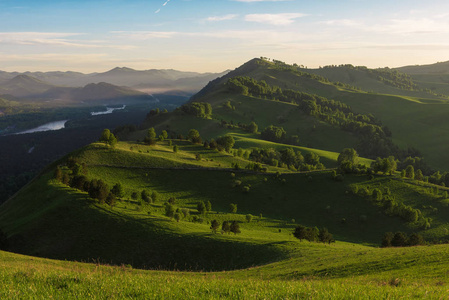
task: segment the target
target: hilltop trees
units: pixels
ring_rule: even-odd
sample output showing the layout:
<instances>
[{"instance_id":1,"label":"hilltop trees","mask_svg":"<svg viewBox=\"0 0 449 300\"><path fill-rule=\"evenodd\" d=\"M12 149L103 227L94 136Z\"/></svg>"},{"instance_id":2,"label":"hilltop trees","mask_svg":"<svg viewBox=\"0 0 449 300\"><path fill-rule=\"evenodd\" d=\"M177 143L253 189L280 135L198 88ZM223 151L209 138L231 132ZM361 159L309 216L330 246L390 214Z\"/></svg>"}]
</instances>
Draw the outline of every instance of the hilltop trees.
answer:
<instances>
[{"instance_id":1,"label":"hilltop trees","mask_svg":"<svg viewBox=\"0 0 449 300\"><path fill-rule=\"evenodd\" d=\"M99 139L100 142L104 142L106 144L110 145L111 147L115 147L117 143L117 139L113 133L111 133L109 129L104 129Z\"/></svg>"}]
</instances>

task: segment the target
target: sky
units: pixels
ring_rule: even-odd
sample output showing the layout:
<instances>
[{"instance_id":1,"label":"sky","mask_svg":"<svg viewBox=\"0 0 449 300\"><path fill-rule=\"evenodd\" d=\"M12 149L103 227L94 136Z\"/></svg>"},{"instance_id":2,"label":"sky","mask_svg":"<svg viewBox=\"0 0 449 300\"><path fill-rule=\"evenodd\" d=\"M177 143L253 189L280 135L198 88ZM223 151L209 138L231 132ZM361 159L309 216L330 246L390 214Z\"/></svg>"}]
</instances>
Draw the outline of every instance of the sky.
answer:
<instances>
[{"instance_id":1,"label":"sky","mask_svg":"<svg viewBox=\"0 0 449 300\"><path fill-rule=\"evenodd\" d=\"M314 68L326 65L350 64L367 66L373 68L435 63L449 60L449 0L376 0L150 0L0 0L0 71L76 71L85 73L106 71L115 67L127 67L140 70L155 69L171 69L200 72L218 72L235 68L253 58L261 56Z\"/></svg>"}]
</instances>

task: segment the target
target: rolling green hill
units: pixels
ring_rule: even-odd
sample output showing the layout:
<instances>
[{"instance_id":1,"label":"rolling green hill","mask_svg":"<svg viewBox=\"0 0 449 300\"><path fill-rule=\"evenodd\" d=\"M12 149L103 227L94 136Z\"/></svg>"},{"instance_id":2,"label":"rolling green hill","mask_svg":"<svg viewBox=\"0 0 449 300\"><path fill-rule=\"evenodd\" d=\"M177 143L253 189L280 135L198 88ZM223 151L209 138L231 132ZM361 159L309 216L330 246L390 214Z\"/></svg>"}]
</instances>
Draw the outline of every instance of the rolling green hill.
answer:
<instances>
[{"instance_id":1,"label":"rolling green hill","mask_svg":"<svg viewBox=\"0 0 449 300\"><path fill-rule=\"evenodd\" d=\"M259 81L265 81L269 86L306 93L337 100L350 106L354 114L371 114L392 132L392 141L405 151L411 148L417 149L432 168L449 171L449 161L445 155L448 142L445 138L449 129L445 116L449 111L448 100L429 97L404 96L391 94L370 93L332 83L324 77L299 71L296 67L264 60L254 59L224 76L212 82L191 99L195 102L206 102L211 104L213 109L213 120L208 120L175 115L157 116L146 121L146 126L186 133L189 127L198 129L206 138L213 138L228 131L219 126L221 120L245 123L255 121L261 130L271 124L284 127L288 134L299 135L300 144L307 147L323 149L339 152L343 147L355 147L360 143L352 133L343 130L298 111L297 106L284 102L273 101L252 95L242 95L238 93L230 93L226 86L228 80L237 76L247 76ZM236 110L230 110L224 106L228 101ZM132 139L138 138L137 134Z\"/></svg>"},{"instance_id":2,"label":"rolling green hill","mask_svg":"<svg viewBox=\"0 0 449 300\"><path fill-rule=\"evenodd\" d=\"M268 166L268 173L232 169L231 165L237 161L244 166L246 159L178 140L171 140L180 149L174 154L168 140L152 146L131 142L120 142L115 149L96 143L71 154L78 162L86 166L88 179L102 178L110 187L119 182L124 186L124 196L112 207L91 198L87 193L69 187L53 178L55 167L67 163L65 159L52 165L18 194L0 207L0 228L7 233L10 251L36 256L96 263L88 264L52 261L27 257L1 252L0 293L9 298L13 293L88 297L109 295L113 298L167 295L193 297L210 293L210 297L231 298L253 294L273 298L295 297L308 294L321 298L344 298L348 295L391 296L422 295L426 292L442 296L447 287L447 245L400 248L377 248L385 231L419 232L428 240L443 240L449 238L448 200L443 197L444 187L437 194L430 190L433 186L392 176L346 175L342 181L333 180L330 171L300 173ZM387 213L372 198L353 193L354 185L360 189L388 189L397 201L421 209L423 216L432 218L432 228L424 230ZM328 228L337 241L329 245L298 240L291 235L298 224ZM241 233L236 235L213 233L210 228L212 220L235 220L239 222ZM272 148L290 147L235 134L236 145L261 148L267 143ZM132 193L144 190L157 193L154 203L146 203L132 198ZM177 210L189 212L178 221L165 215L165 203L169 200ZM298 147L302 152L317 151L328 166L334 166L337 154ZM197 205L199 201L212 202L211 212L198 214ZM132 270L132 266L139 268L215 272L177 272ZM237 204L237 213L229 213L230 203ZM173 282L169 288L163 288L163 282ZM202 154L201 160L195 159L197 152ZM119 267L100 266L110 263Z\"/></svg>"}]
</instances>

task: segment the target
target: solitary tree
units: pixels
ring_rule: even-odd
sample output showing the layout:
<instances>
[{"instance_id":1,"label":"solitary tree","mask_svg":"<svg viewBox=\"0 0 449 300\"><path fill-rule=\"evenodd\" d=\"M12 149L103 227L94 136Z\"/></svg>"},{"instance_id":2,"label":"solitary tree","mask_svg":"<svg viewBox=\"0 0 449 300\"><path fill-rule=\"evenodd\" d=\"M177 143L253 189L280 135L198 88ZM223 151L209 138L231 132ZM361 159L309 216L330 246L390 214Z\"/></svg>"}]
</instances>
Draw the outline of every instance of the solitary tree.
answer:
<instances>
[{"instance_id":1,"label":"solitary tree","mask_svg":"<svg viewBox=\"0 0 449 300\"><path fill-rule=\"evenodd\" d=\"M122 186L121 183L116 183L111 190L112 194L113 194L118 198L120 199L121 198L124 196L124 191Z\"/></svg>"},{"instance_id":2,"label":"solitary tree","mask_svg":"<svg viewBox=\"0 0 449 300\"><path fill-rule=\"evenodd\" d=\"M148 192L149 191L143 190L141 192L141 198L144 202L148 203L152 201L149 200L151 200L150 195Z\"/></svg>"},{"instance_id":3,"label":"solitary tree","mask_svg":"<svg viewBox=\"0 0 449 300\"><path fill-rule=\"evenodd\" d=\"M190 129L188 133L187 139L188 138L192 143L202 143L201 136L200 138L200 133L195 129Z\"/></svg>"},{"instance_id":4,"label":"solitary tree","mask_svg":"<svg viewBox=\"0 0 449 300\"><path fill-rule=\"evenodd\" d=\"M230 226L230 231L234 233L234 234L241 233L239 223L237 221L233 221L231 225Z\"/></svg>"},{"instance_id":5,"label":"solitary tree","mask_svg":"<svg viewBox=\"0 0 449 300\"><path fill-rule=\"evenodd\" d=\"M211 223L211 227L209 228L214 232L212 233L216 233L216 232L220 225L218 221L214 219Z\"/></svg>"},{"instance_id":6,"label":"solitary tree","mask_svg":"<svg viewBox=\"0 0 449 300\"><path fill-rule=\"evenodd\" d=\"M206 211L209 212L212 210L212 205L210 201L209 200L205 203Z\"/></svg>"},{"instance_id":7,"label":"solitary tree","mask_svg":"<svg viewBox=\"0 0 449 300\"><path fill-rule=\"evenodd\" d=\"M323 229L319 230L318 237L321 242L325 243L329 243L335 242L331 233L328 232L327 228L321 228Z\"/></svg>"},{"instance_id":8,"label":"solitary tree","mask_svg":"<svg viewBox=\"0 0 449 300\"><path fill-rule=\"evenodd\" d=\"M252 122L248 125L248 131L251 133L257 133L258 131L258 126L254 121Z\"/></svg>"},{"instance_id":9,"label":"solitary tree","mask_svg":"<svg viewBox=\"0 0 449 300\"><path fill-rule=\"evenodd\" d=\"M176 153L178 152L178 145L174 145L173 148L173 152Z\"/></svg>"},{"instance_id":10,"label":"solitary tree","mask_svg":"<svg viewBox=\"0 0 449 300\"><path fill-rule=\"evenodd\" d=\"M206 211L206 206L204 202L202 201L200 201L197 205L197 209L200 214L204 214Z\"/></svg>"},{"instance_id":11,"label":"solitary tree","mask_svg":"<svg viewBox=\"0 0 449 300\"><path fill-rule=\"evenodd\" d=\"M251 214L247 214L246 217L246 221L249 223L252 221L253 217Z\"/></svg>"},{"instance_id":12,"label":"solitary tree","mask_svg":"<svg viewBox=\"0 0 449 300\"><path fill-rule=\"evenodd\" d=\"M408 165L405 170L405 177L410 179L414 179L415 175L414 168L412 165Z\"/></svg>"},{"instance_id":13,"label":"solitary tree","mask_svg":"<svg viewBox=\"0 0 449 300\"><path fill-rule=\"evenodd\" d=\"M386 232L383 237L381 245L383 247L391 247L392 245L392 241L394 237L394 234L391 232Z\"/></svg>"},{"instance_id":14,"label":"solitary tree","mask_svg":"<svg viewBox=\"0 0 449 300\"><path fill-rule=\"evenodd\" d=\"M300 225L296 227L294 232L293 235L301 241L307 238L307 228L305 226L301 225Z\"/></svg>"},{"instance_id":15,"label":"solitary tree","mask_svg":"<svg viewBox=\"0 0 449 300\"><path fill-rule=\"evenodd\" d=\"M223 221L222 226L222 233L229 233L230 231L230 225L228 221Z\"/></svg>"}]
</instances>

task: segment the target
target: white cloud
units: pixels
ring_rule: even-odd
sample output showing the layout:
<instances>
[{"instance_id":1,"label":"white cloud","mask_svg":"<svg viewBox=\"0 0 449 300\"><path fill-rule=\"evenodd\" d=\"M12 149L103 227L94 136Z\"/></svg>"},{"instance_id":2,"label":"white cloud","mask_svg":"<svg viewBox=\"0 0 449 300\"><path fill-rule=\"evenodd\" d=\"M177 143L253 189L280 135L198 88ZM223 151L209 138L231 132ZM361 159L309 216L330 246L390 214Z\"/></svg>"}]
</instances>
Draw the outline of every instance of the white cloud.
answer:
<instances>
[{"instance_id":1,"label":"white cloud","mask_svg":"<svg viewBox=\"0 0 449 300\"><path fill-rule=\"evenodd\" d=\"M300 13L282 13L280 14L250 14L245 16L245 21L251 22L264 23L274 25L288 25L294 23L294 20L308 15Z\"/></svg>"},{"instance_id":2,"label":"white cloud","mask_svg":"<svg viewBox=\"0 0 449 300\"><path fill-rule=\"evenodd\" d=\"M229 15L219 16L212 16L207 18L206 21L214 22L215 21L223 21L235 19L238 15L234 14L227 14Z\"/></svg>"},{"instance_id":3,"label":"white cloud","mask_svg":"<svg viewBox=\"0 0 449 300\"><path fill-rule=\"evenodd\" d=\"M179 34L178 32L174 32L154 31L113 31L111 33L121 38L126 38L136 40L144 40L156 38L161 38L165 39L174 37L174 36Z\"/></svg>"}]
</instances>

